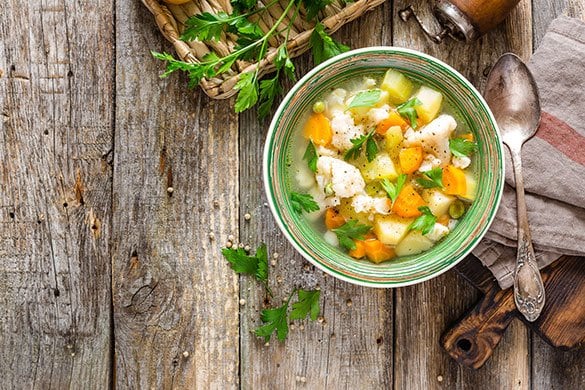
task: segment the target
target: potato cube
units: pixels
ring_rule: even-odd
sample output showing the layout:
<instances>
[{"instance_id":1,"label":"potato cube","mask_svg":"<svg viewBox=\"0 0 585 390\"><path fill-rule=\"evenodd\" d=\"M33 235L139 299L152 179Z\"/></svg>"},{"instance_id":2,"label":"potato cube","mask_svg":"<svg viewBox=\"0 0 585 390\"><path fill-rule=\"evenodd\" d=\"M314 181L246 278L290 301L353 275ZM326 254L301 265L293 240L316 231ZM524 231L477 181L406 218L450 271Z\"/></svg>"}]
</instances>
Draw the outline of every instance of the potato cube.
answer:
<instances>
[{"instance_id":1,"label":"potato cube","mask_svg":"<svg viewBox=\"0 0 585 390\"><path fill-rule=\"evenodd\" d=\"M391 126L384 135L385 139L385 146L386 150L390 152L390 151L394 152L396 148L400 145L403 140L403 134L402 130L400 126Z\"/></svg>"},{"instance_id":2,"label":"potato cube","mask_svg":"<svg viewBox=\"0 0 585 390\"><path fill-rule=\"evenodd\" d=\"M398 244L395 249L397 256L404 256L418 254L425 251L429 249L433 246L433 242L427 237L423 236L421 232L417 230L413 230L404 237Z\"/></svg>"},{"instance_id":3,"label":"potato cube","mask_svg":"<svg viewBox=\"0 0 585 390\"><path fill-rule=\"evenodd\" d=\"M450 205L456 198L452 196L444 194L444 193L436 189L427 189L422 192L422 197L427 203L429 208L435 217L440 217L443 215L447 214Z\"/></svg>"},{"instance_id":4,"label":"potato cube","mask_svg":"<svg viewBox=\"0 0 585 390\"><path fill-rule=\"evenodd\" d=\"M421 125L431 122L435 118L439 112L441 107L443 96L441 93L425 86L421 86L417 93L413 97L418 98L421 103L421 105L414 106L418 116L418 124Z\"/></svg>"},{"instance_id":5,"label":"potato cube","mask_svg":"<svg viewBox=\"0 0 585 390\"><path fill-rule=\"evenodd\" d=\"M383 243L389 245L397 245L405 236L408 232L408 227L414 220L414 218L404 218L391 214L389 215L379 215L375 218L373 230L379 240Z\"/></svg>"},{"instance_id":6,"label":"potato cube","mask_svg":"<svg viewBox=\"0 0 585 390\"><path fill-rule=\"evenodd\" d=\"M393 69L389 69L386 73L383 81L381 85L381 89L388 92L388 101L393 104L397 105L403 103L411 96L413 88L412 82L403 74Z\"/></svg>"},{"instance_id":7,"label":"potato cube","mask_svg":"<svg viewBox=\"0 0 585 390\"><path fill-rule=\"evenodd\" d=\"M386 178L393 180L397 178L398 174L396 170L395 166L389 154L385 153L380 153L370 162L366 163L362 169L362 174L366 182L370 182L376 180L380 180Z\"/></svg>"}]
</instances>

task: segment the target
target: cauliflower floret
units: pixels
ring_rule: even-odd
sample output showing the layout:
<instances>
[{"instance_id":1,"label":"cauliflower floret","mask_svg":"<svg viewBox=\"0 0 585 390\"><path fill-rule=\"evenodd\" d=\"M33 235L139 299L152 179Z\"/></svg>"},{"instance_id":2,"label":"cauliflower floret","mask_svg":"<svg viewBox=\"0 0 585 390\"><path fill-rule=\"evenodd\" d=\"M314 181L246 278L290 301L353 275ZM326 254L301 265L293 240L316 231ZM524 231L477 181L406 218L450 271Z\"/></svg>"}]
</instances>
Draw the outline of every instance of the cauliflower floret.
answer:
<instances>
[{"instance_id":1,"label":"cauliflower floret","mask_svg":"<svg viewBox=\"0 0 585 390\"><path fill-rule=\"evenodd\" d=\"M373 108L369 110L368 114L368 118L373 125L377 125L380 122L388 118L390 114L390 108L388 105L384 104L379 108Z\"/></svg>"},{"instance_id":2,"label":"cauliflower floret","mask_svg":"<svg viewBox=\"0 0 585 390\"><path fill-rule=\"evenodd\" d=\"M430 232L424 235L426 237L430 239L431 241L436 242L443 238L444 237L449 233L449 228L439 223L435 223L435 224Z\"/></svg>"},{"instance_id":3,"label":"cauliflower floret","mask_svg":"<svg viewBox=\"0 0 585 390\"><path fill-rule=\"evenodd\" d=\"M390 210L390 204L387 197L371 197L367 195L363 194L359 194L354 197L352 202L352 206L357 213L370 213L389 214Z\"/></svg>"},{"instance_id":4,"label":"cauliflower floret","mask_svg":"<svg viewBox=\"0 0 585 390\"><path fill-rule=\"evenodd\" d=\"M426 153L431 153L441 160L441 167L448 165L451 159L451 153L449 147L449 138L451 134L456 127L457 123L453 117L449 115L441 115L418 131L407 131L405 134L404 145L408 147L418 145L422 146Z\"/></svg>"},{"instance_id":5,"label":"cauliflower floret","mask_svg":"<svg viewBox=\"0 0 585 390\"><path fill-rule=\"evenodd\" d=\"M319 210L306 215L312 221L320 218L321 216L327 208L338 206L340 203L339 197L335 196L327 196L323 190L318 185L310 188L308 192L319 206Z\"/></svg>"},{"instance_id":6,"label":"cauliflower floret","mask_svg":"<svg viewBox=\"0 0 585 390\"><path fill-rule=\"evenodd\" d=\"M354 145L350 141L364 134L363 127L361 126L356 126L352 117L349 113L341 111L334 111L331 123L331 128L333 132L333 135L331 143L334 147L343 152L349 149Z\"/></svg>"},{"instance_id":7,"label":"cauliflower floret","mask_svg":"<svg viewBox=\"0 0 585 390\"><path fill-rule=\"evenodd\" d=\"M341 88L337 88L330 93L325 100L326 105L327 109L326 114L330 117L332 116L334 111L342 111L345 109L344 102L347 95L347 91Z\"/></svg>"},{"instance_id":8,"label":"cauliflower floret","mask_svg":"<svg viewBox=\"0 0 585 390\"><path fill-rule=\"evenodd\" d=\"M452 165L458 168L463 169L467 168L471 163L471 159L469 157L465 156L461 157L455 156L453 156L451 162L452 160Z\"/></svg>"},{"instance_id":9,"label":"cauliflower floret","mask_svg":"<svg viewBox=\"0 0 585 390\"><path fill-rule=\"evenodd\" d=\"M356 167L341 160L332 157L324 156L319 158L317 165L316 179L319 187L324 194L327 186L331 183L330 187L333 191L336 198L347 198L363 192L365 187L365 182L360 172Z\"/></svg>"},{"instance_id":10,"label":"cauliflower floret","mask_svg":"<svg viewBox=\"0 0 585 390\"><path fill-rule=\"evenodd\" d=\"M338 152L336 151L321 145L317 146L317 152L319 156L323 156L336 157L338 154Z\"/></svg>"},{"instance_id":11,"label":"cauliflower floret","mask_svg":"<svg viewBox=\"0 0 585 390\"><path fill-rule=\"evenodd\" d=\"M435 156L431 154L427 154L424 158L418 170L420 172L424 172L429 171L441 165L441 160L435 157Z\"/></svg>"}]
</instances>

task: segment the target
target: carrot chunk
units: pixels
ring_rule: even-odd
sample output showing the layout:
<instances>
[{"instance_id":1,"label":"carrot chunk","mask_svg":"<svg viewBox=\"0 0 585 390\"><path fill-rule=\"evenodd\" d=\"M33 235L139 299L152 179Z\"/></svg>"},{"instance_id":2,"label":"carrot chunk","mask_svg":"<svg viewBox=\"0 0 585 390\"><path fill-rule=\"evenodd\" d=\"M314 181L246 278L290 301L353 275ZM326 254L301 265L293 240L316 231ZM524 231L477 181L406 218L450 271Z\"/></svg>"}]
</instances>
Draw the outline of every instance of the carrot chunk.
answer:
<instances>
[{"instance_id":1,"label":"carrot chunk","mask_svg":"<svg viewBox=\"0 0 585 390\"><path fill-rule=\"evenodd\" d=\"M460 138L462 138L468 141L473 142L474 142L474 137L473 133L468 133L460 135Z\"/></svg>"},{"instance_id":2,"label":"carrot chunk","mask_svg":"<svg viewBox=\"0 0 585 390\"><path fill-rule=\"evenodd\" d=\"M341 227L346 222L345 219L336 209L332 208L328 208L325 212L324 220L325 224L325 225L329 230Z\"/></svg>"},{"instance_id":3,"label":"carrot chunk","mask_svg":"<svg viewBox=\"0 0 585 390\"><path fill-rule=\"evenodd\" d=\"M437 223L439 223L445 226L448 226L450 220L450 216L448 214L444 214L437 219Z\"/></svg>"},{"instance_id":4,"label":"carrot chunk","mask_svg":"<svg viewBox=\"0 0 585 390\"><path fill-rule=\"evenodd\" d=\"M369 260L373 262L378 263L389 260L396 256L394 249L384 244L380 241L376 239L369 239L362 242L365 248L365 252L366 256Z\"/></svg>"},{"instance_id":5,"label":"carrot chunk","mask_svg":"<svg viewBox=\"0 0 585 390\"><path fill-rule=\"evenodd\" d=\"M326 145L330 143L332 139L332 131L329 119L325 115L321 113L313 113L309 118L306 123L304 127L304 137L312 140L313 143L319 145Z\"/></svg>"},{"instance_id":6,"label":"carrot chunk","mask_svg":"<svg viewBox=\"0 0 585 390\"><path fill-rule=\"evenodd\" d=\"M362 258L367 255L366 254L366 248L363 240L354 240L356 247L355 249L349 251L349 255L354 258L358 259Z\"/></svg>"},{"instance_id":7,"label":"carrot chunk","mask_svg":"<svg viewBox=\"0 0 585 390\"><path fill-rule=\"evenodd\" d=\"M403 173L409 174L415 172L420 166L423 160L423 150L421 146L413 146L415 147L404 148L400 150L399 155L399 160L401 168Z\"/></svg>"},{"instance_id":8,"label":"carrot chunk","mask_svg":"<svg viewBox=\"0 0 585 390\"><path fill-rule=\"evenodd\" d=\"M465 174L462 170L451 165L446 166L448 167L443 168L442 180L444 187L444 191L446 194L453 195L465 196L467 189L467 183L466 179Z\"/></svg>"},{"instance_id":9,"label":"carrot chunk","mask_svg":"<svg viewBox=\"0 0 585 390\"><path fill-rule=\"evenodd\" d=\"M387 132L390 127L395 126L400 126L404 130L408 123L395 111L391 111L389 117L385 119L378 123L376 127L376 132L381 135L383 135Z\"/></svg>"},{"instance_id":10,"label":"carrot chunk","mask_svg":"<svg viewBox=\"0 0 585 390\"><path fill-rule=\"evenodd\" d=\"M417 208L426 205L426 203L423 199L410 184L406 184L402 189L399 194L394 203L392 209L393 213L405 218L413 217L417 217L421 215L421 212Z\"/></svg>"}]
</instances>

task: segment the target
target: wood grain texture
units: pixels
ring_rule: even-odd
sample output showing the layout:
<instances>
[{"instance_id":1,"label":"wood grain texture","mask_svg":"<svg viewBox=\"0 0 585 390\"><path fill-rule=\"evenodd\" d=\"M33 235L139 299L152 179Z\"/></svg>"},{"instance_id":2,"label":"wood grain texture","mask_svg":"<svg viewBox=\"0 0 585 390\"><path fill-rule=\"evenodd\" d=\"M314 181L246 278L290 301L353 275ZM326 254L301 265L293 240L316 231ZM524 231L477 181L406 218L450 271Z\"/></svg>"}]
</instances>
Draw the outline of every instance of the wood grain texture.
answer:
<instances>
[{"instance_id":1,"label":"wood grain texture","mask_svg":"<svg viewBox=\"0 0 585 390\"><path fill-rule=\"evenodd\" d=\"M170 47L162 40L147 11L138 1L117 2L117 16L116 117L113 218L113 294L114 306L116 387L122 389L178 388L231 389L238 388L238 280L220 254L219 247L237 227L238 183L238 154L237 121L232 109L222 101L210 101L198 90L191 91L186 88L186 78L176 75L167 81L158 78L165 65L152 58L147 48L170 51ZM215 240L210 240L210 232L214 232Z\"/></svg>"},{"instance_id":2,"label":"wood grain texture","mask_svg":"<svg viewBox=\"0 0 585 390\"><path fill-rule=\"evenodd\" d=\"M533 15L533 37L534 47L537 48L551 21L560 15L565 15L578 18L585 20L585 3L581 0L534 0Z\"/></svg>"},{"instance_id":3,"label":"wood grain texture","mask_svg":"<svg viewBox=\"0 0 585 390\"><path fill-rule=\"evenodd\" d=\"M455 273L448 273L437 278L415 286L400 289L396 291L395 339L395 389L423 388L427 389L444 388L528 388L530 383L530 362L528 358L528 331L518 322L513 322L504 337L501 347L481 370L475 372L458 365L440 348L439 341L441 333L476 301L478 294ZM504 23L472 44L449 41L436 45L423 35L414 23L404 23L394 13L394 45L423 51L445 61L463 74L481 91L491 66L503 52L512 51L527 59L531 52L531 7L529 2L523 0ZM431 26L434 21L427 1L403 1L394 2L396 11L411 3L424 21Z\"/></svg>"},{"instance_id":4,"label":"wood grain texture","mask_svg":"<svg viewBox=\"0 0 585 390\"><path fill-rule=\"evenodd\" d=\"M113 9L110 1L96 0L79 8L78 2L66 0L35 2L3 1L0 7L0 305L0 389L39 389L84 388L90 383L105 389L111 380L110 230L112 169L108 164L112 143L113 81L111 65L113 61ZM85 34L76 33L81 27Z\"/></svg>"},{"instance_id":5,"label":"wood grain texture","mask_svg":"<svg viewBox=\"0 0 585 390\"><path fill-rule=\"evenodd\" d=\"M294 251L277 228L268 208L262 205L266 202L261 177L262 153L268 122L258 123L255 112L251 110L240 117L240 178L241 215L247 212L253 216L249 223L240 218L240 238L255 247L259 242L266 242L270 251L279 253L276 264L270 268L272 287L276 297L270 305L275 306L296 286L307 288L321 287L322 322L296 322L286 341L282 343L273 338L267 347L262 339L257 338L250 332L260 324L259 315L265 297L257 284L246 278L242 282L241 294L247 303L242 307L241 324L241 381L243 389L358 389L390 388L392 384L392 350L393 346L392 321L392 290L380 290L355 286L335 279L316 269ZM353 47L390 43L391 23L391 8L389 2L355 22L345 26L335 37ZM300 77L312 67L307 55L295 60Z\"/></svg>"}]
</instances>

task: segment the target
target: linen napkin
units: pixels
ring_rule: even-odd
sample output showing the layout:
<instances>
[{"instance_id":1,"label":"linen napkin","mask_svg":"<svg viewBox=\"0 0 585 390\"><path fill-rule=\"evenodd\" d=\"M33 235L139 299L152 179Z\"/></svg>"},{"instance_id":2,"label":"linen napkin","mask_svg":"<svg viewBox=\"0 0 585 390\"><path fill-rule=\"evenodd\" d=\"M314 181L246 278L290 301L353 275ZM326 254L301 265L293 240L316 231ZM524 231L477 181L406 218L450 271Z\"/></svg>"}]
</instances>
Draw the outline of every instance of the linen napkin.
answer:
<instances>
[{"instance_id":1,"label":"linen napkin","mask_svg":"<svg viewBox=\"0 0 585 390\"><path fill-rule=\"evenodd\" d=\"M567 17L560 17L552 22L540 46L529 61L528 65L538 85L542 111L541 123L535 136L524 144L522 151L523 169L529 222L538 265L542 268L556 260L562 255L585 255L585 22ZM493 273L502 289L512 286L516 255L516 203L512 165L506 146L506 181L502 201L494 221L484 239L473 252Z\"/></svg>"}]
</instances>

